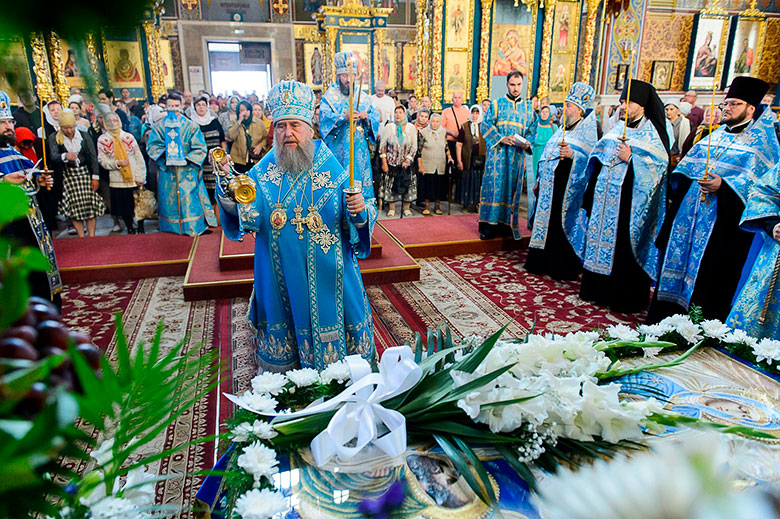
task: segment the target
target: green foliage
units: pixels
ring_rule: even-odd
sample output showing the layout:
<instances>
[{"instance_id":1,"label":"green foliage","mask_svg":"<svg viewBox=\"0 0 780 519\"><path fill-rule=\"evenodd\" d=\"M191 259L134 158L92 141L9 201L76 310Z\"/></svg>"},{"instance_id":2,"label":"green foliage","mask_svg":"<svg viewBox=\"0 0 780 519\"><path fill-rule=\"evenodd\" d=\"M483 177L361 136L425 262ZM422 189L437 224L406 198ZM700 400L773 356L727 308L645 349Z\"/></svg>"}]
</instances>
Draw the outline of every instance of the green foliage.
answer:
<instances>
[{"instance_id":1,"label":"green foliage","mask_svg":"<svg viewBox=\"0 0 780 519\"><path fill-rule=\"evenodd\" d=\"M49 267L48 261L38 248L30 247L18 247L14 241L0 236L0 273L2 277L0 288L0 330L4 329L9 326L23 315L30 292L27 279L31 271L46 271ZM0 182L0 229L15 221L26 218L28 207L27 196L21 188L13 184Z\"/></svg>"}]
</instances>

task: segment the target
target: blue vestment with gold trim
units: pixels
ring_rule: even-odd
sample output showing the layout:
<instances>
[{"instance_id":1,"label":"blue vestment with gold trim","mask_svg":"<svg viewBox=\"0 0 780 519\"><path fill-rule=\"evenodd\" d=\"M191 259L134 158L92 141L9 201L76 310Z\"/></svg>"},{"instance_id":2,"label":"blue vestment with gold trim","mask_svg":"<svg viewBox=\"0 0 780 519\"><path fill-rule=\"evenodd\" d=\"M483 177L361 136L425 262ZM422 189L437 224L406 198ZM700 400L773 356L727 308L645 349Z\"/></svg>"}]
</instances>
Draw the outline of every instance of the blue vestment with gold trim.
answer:
<instances>
[{"instance_id":1,"label":"blue vestment with gold trim","mask_svg":"<svg viewBox=\"0 0 780 519\"><path fill-rule=\"evenodd\" d=\"M323 142L316 139L313 170L294 176L278 167L273 153L269 153L247 173L257 184L257 200L251 204L237 205L226 200L220 188L219 204L222 226L226 237L235 241L247 232L255 232L254 283L249 318L257 333L259 361L263 369L283 372L298 366L319 369L354 353L369 359L373 351L373 332L370 308L356 259L369 257L371 237L377 214L375 205L367 200L366 210L355 219L348 214L343 190L349 186L349 175ZM304 217L313 206L321 217L324 227L315 233L303 224L299 235L294 222L298 205L302 208ZM279 231L271 228L270 217L278 203L287 216L287 223Z\"/></svg>"},{"instance_id":2,"label":"blue vestment with gold trim","mask_svg":"<svg viewBox=\"0 0 780 519\"><path fill-rule=\"evenodd\" d=\"M709 158L711 171L720 177L745 205L751 185L780 159L780 146L775 135L771 110L767 110L742 133L728 133L725 124L713 132L711 139L701 139L687 154L674 171L671 178L673 189L684 176L695 181L703 177L710 143ZM692 182L678 210L673 223L658 284L657 296L659 300L673 302L687 308L691 300L704 254L716 223L718 211L718 193L710 194L701 202L701 191L697 182Z\"/></svg>"},{"instance_id":3,"label":"blue vestment with gold trim","mask_svg":"<svg viewBox=\"0 0 780 519\"><path fill-rule=\"evenodd\" d=\"M518 134L533 144L538 118L530 101L520 99L513 101L505 96L491 102L483 121L481 129L488 148L482 183L479 217L479 222L510 225L517 240L522 236L519 227L519 204L525 174L529 174L528 186L533 186L531 149L525 150L519 147L499 143L502 138ZM533 207L533 192L528 189L528 208Z\"/></svg>"},{"instance_id":4,"label":"blue vestment with gold trim","mask_svg":"<svg viewBox=\"0 0 780 519\"><path fill-rule=\"evenodd\" d=\"M560 143L563 138L574 153L561 209L563 230L577 255L581 257L584 245L587 218L585 211L582 207L585 190L587 185L586 168L591 151L598 140L598 130L595 112L592 112L571 130L563 134L563 130L559 129L546 144L539 163L539 192L533 211L533 228L529 246L533 248L544 249L547 235L552 204L556 168L560 163Z\"/></svg>"},{"instance_id":5,"label":"blue vestment with gold trim","mask_svg":"<svg viewBox=\"0 0 780 519\"><path fill-rule=\"evenodd\" d=\"M202 173L202 165L207 155L207 146L199 126L179 114L174 117L171 114L154 125L151 130L147 144L147 153L158 164L158 207L160 231L193 236L200 234L209 226L216 227L216 217L207 192Z\"/></svg>"},{"instance_id":6,"label":"blue vestment with gold trim","mask_svg":"<svg viewBox=\"0 0 780 519\"><path fill-rule=\"evenodd\" d=\"M744 330L750 335L759 338L780 339L780 279L776 280L771 295L769 292L771 279L780 254L780 244L766 233L760 220L772 217L780 217L780 163L758 180L751 189L741 224L743 229L757 233L756 239L760 244L760 249L752 266L748 265L749 271L745 284L739 292L727 321L730 326ZM759 319L766 306L764 323L760 324Z\"/></svg>"},{"instance_id":7,"label":"blue vestment with gold trim","mask_svg":"<svg viewBox=\"0 0 780 519\"><path fill-rule=\"evenodd\" d=\"M666 190L669 156L655 127L649 118L643 118L635 128L626 128L626 137L632 153L630 161L633 168L633 184L631 192L631 211L629 225L630 244L637 263L652 280L657 280L660 254L655 243L664 219L666 208ZM584 268L597 274L608 275L612 272L618 233L622 188L630 164L619 160L616 156L626 122L621 121L597 143L591 154L585 175L589 180L598 165L599 170L594 192L593 204L587 226L585 245L583 254Z\"/></svg>"},{"instance_id":8,"label":"blue vestment with gold trim","mask_svg":"<svg viewBox=\"0 0 780 519\"><path fill-rule=\"evenodd\" d=\"M349 117L344 115L349 109L349 96L342 93L337 83L332 83L321 99L319 119L319 129L324 142L346 170L349 166L350 152ZM354 157L355 163L355 180L362 183L364 199L368 200L374 197L373 178L369 147L369 143L376 143L379 135L380 113L371 106L367 95L360 96L360 102L358 106L358 88L356 85L353 100L357 112L365 111L369 117L365 120L355 119Z\"/></svg>"}]
</instances>

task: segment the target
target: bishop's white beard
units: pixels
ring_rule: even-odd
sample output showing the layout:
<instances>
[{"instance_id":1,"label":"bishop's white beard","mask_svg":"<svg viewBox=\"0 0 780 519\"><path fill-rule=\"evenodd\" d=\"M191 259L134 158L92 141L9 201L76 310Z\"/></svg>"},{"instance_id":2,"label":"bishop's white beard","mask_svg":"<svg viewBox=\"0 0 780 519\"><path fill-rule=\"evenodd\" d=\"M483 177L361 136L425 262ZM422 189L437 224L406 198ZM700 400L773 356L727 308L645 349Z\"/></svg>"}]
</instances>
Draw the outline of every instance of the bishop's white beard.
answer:
<instances>
[{"instance_id":1,"label":"bishop's white beard","mask_svg":"<svg viewBox=\"0 0 780 519\"><path fill-rule=\"evenodd\" d=\"M295 173L311 169L313 165L314 151L314 144L312 139L307 139L298 143L298 146L292 149L288 149L284 144L274 145L274 154L277 164L283 171Z\"/></svg>"}]
</instances>

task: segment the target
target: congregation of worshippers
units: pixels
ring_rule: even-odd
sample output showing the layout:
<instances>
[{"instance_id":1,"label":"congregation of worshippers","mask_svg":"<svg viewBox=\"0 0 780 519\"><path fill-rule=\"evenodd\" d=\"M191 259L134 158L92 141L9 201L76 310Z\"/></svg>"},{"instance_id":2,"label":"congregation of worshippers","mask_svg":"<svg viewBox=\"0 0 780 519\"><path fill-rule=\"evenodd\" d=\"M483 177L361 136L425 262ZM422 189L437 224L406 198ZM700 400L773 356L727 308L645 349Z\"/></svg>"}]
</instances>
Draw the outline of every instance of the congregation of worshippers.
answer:
<instances>
[{"instance_id":1,"label":"congregation of worshippers","mask_svg":"<svg viewBox=\"0 0 780 519\"><path fill-rule=\"evenodd\" d=\"M287 235L302 241L306 230L324 258L302 268L326 268L334 243L346 259L335 262L346 298L332 319L343 324L339 340L362 354L370 341L370 313L348 303L365 299L355 257L366 257L376 219L442 218L446 214L475 214L481 240L528 240L529 251L521 267L534 275L579 282L579 298L622 314L646 312L648 324L698 306L704 318L718 319L758 337L779 337L780 320L765 304L777 290L777 266L764 260L780 243L778 124L769 83L753 74L736 74L716 88L662 93L648 77L632 78L633 68L612 96L585 80L568 82L555 103L549 87L539 88L538 74L523 60L504 59L507 70L492 70L490 95L481 99L458 83L406 90L391 87L375 73L366 85L358 53L346 49L331 55L329 81L313 89L307 77L274 81L270 89L255 91L169 90L155 99L126 87L89 90L71 86L67 96L42 102L35 88L0 94L0 180L22 184L31 180L20 173L36 167L38 185L30 191L36 213L24 229L6 230L39 245L53 262L53 271L32 277L33 292L56 299L60 288L51 239L157 232L199 236L221 227L227 238L238 239L246 232L258 233L255 267L255 289L293 294L294 280L283 285L275 258L264 268L260 258L299 249L296 240L278 252ZM272 368L319 364L316 343L331 345L324 330L317 339L285 329L279 340L297 342L300 358L264 359ZM220 183L219 169L228 166L234 174L250 176L257 185L257 202L242 203ZM317 190L341 187L347 191L329 224L326 201L315 203ZM270 321L274 304L256 294L255 322ZM329 294L307 285L304 271L297 290L328 300ZM138 206L145 200L157 206L154 219L144 218ZM348 225L337 218L348 213Z\"/></svg>"}]
</instances>

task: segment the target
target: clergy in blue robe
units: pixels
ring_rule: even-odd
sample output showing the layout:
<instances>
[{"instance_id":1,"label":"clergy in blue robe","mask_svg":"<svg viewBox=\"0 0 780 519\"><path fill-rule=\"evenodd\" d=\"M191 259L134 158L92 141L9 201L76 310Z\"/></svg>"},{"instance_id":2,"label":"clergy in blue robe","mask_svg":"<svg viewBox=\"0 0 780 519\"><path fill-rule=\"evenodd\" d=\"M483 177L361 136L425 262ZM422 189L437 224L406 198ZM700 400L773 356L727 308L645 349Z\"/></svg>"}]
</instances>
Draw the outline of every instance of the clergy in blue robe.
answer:
<instances>
[{"instance_id":1,"label":"clergy in blue robe","mask_svg":"<svg viewBox=\"0 0 780 519\"><path fill-rule=\"evenodd\" d=\"M160 231L193 236L203 233L209 226L216 227L216 218L203 178L202 165L207 155L207 146L199 126L182 115L181 110L181 95L174 93L168 96L167 104L168 112L166 116L152 127L147 144L147 153L156 163L159 169L158 178L158 210Z\"/></svg>"},{"instance_id":2,"label":"clergy in blue robe","mask_svg":"<svg viewBox=\"0 0 780 519\"><path fill-rule=\"evenodd\" d=\"M58 269L51 235L44 221L35 195L38 191L44 178L53 185L52 176L42 177L40 171L35 169L34 164L13 147L16 141L14 130L14 119L11 112L11 105L8 95L0 90L0 181L19 185L28 195L28 210L26 219L10 222L3 226L2 235L16 240L23 245L38 248L49 261L50 267L46 272L32 271L29 276L29 282L32 295L51 300L59 307L61 303L62 284Z\"/></svg>"},{"instance_id":3,"label":"clergy in blue robe","mask_svg":"<svg viewBox=\"0 0 780 519\"><path fill-rule=\"evenodd\" d=\"M272 88L268 100L274 123L274 148L247 173L257 184L257 199L250 204L236 204L219 188L219 202L222 227L227 238L237 240L246 232L255 232L254 289L251 297L249 319L256 330L259 362L262 369L283 372L300 366L320 369L349 355L358 354L368 359L373 355L373 333L370 309L357 261L369 256L372 232L377 215L375 206L366 204L361 194L347 196L344 191L349 185L349 175L322 140L313 140L312 118L314 109L314 94L308 86L294 81L283 81Z\"/></svg>"},{"instance_id":4,"label":"clergy in blue robe","mask_svg":"<svg viewBox=\"0 0 780 519\"><path fill-rule=\"evenodd\" d=\"M532 147L537 125L537 117L531 102L522 98L521 94L525 77L520 71L512 71L507 76L507 96L492 101L484 117L481 129L488 148L480 195L479 228L481 239L489 239L497 236L512 234L516 240L521 238L521 231L519 223L519 206L526 172L532 168ZM529 207L531 206L533 194L529 191Z\"/></svg>"},{"instance_id":5,"label":"clergy in blue robe","mask_svg":"<svg viewBox=\"0 0 780 519\"><path fill-rule=\"evenodd\" d=\"M780 339L780 163L763 176L751 189L741 224L742 229L755 233L755 242L753 246L757 253L753 261L746 265L744 283L736 298L734 305L728 317L727 324L735 328L744 330L753 337L762 338Z\"/></svg>"},{"instance_id":6,"label":"clergy in blue robe","mask_svg":"<svg viewBox=\"0 0 780 519\"><path fill-rule=\"evenodd\" d=\"M572 85L565 100L566 128L558 129L545 146L539 162L537 183L538 195L529 220L533 224L525 270L538 275L549 275L555 279L566 280L576 279L581 269L580 255L584 246L586 216L582 206L586 184L585 173L589 155L599 139L598 126L595 111L585 117L586 110L590 108L595 98L594 88L584 83L578 82Z\"/></svg>"},{"instance_id":7,"label":"clergy in blue robe","mask_svg":"<svg viewBox=\"0 0 780 519\"><path fill-rule=\"evenodd\" d=\"M596 144L590 156L585 176L589 179L583 203L589 216L583 253L584 267L580 298L610 307L615 312L633 313L645 309L649 302L651 281L656 281L660 264L660 254L655 243L665 217L670 144L663 104L651 84L633 79L630 88L630 98L627 102L627 88L621 95L621 110L628 112L628 126L624 118Z\"/></svg>"},{"instance_id":8,"label":"clergy in blue robe","mask_svg":"<svg viewBox=\"0 0 780 519\"><path fill-rule=\"evenodd\" d=\"M726 320L754 235L740 228L739 224L747 202L749 189L755 180L767 172L780 159L780 149L774 130L771 110L766 110L760 117L755 118L757 107L769 86L757 78L737 77L727 93L720 127L712 133L711 139L702 139L693 147L676 168L671 177L673 208L678 208L669 228L669 235L657 288L648 316L648 322L657 322L669 315L687 312L691 304L701 307L704 316L709 319ZM710 142L708 181L703 180Z\"/></svg>"},{"instance_id":9,"label":"clergy in blue robe","mask_svg":"<svg viewBox=\"0 0 780 519\"><path fill-rule=\"evenodd\" d=\"M368 95L361 95L357 78L358 71L357 60L351 51L342 51L333 56L336 69L336 81L331 84L321 99L319 117L319 130L324 142L344 168L348 169L350 158L349 112L350 102L349 67L353 66L353 109L355 113L355 131L354 142L355 178L361 183L364 197L367 203L374 204L374 192L369 145L376 144L379 135L380 113L372 107Z\"/></svg>"}]
</instances>

